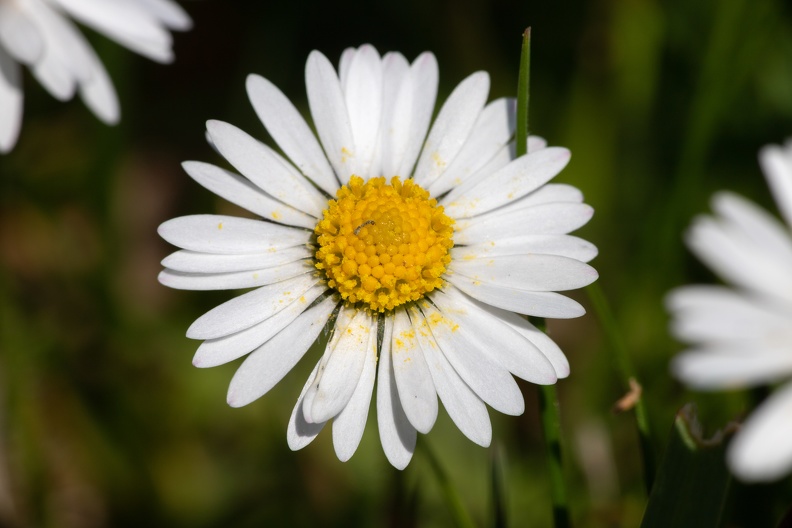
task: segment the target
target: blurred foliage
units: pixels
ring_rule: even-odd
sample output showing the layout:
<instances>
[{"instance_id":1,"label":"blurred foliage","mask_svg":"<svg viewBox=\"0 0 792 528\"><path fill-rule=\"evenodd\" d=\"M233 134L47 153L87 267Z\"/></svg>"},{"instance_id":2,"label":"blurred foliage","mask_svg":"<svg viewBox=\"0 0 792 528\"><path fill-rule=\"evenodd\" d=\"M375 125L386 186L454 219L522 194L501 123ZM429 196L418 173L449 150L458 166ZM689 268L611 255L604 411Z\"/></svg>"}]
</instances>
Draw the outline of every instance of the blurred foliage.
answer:
<instances>
[{"instance_id":1,"label":"blurred foliage","mask_svg":"<svg viewBox=\"0 0 792 528\"><path fill-rule=\"evenodd\" d=\"M515 94L521 37L526 26L532 26L531 131L573 151L572 163L557 179L581 187L597 216L579 233L601 249L594 264L642 386L659 456L678 409L687 401L697 401L702 423L720 425L747 412L757 401L755 393L687 394L668 374L668 361L680 347L668 337L662 299L669 288L689 282L717 280L690 256L681 243L683 229L716 189L733 189L774 210L755 158L760 146L792 135L792 5L781 0L663 0L518 1L278 2L204 0L183 2L196 23L193 31L175 36L176 63L167 66L151 63L86 30L109 69L122 102L122 125L105 128L77 101L57 103L26 72L25 119L17 149L0 160L0 526L84 527L167 526L449 526L454 520L424 447L428 444L476 524L487 527L493 523L492 454L466 440L443 412L431 434L421 437L413 462L402 473L390 467L380 449L373 412L359 451L346 465L336 460L327 431L302 452L290 453L284 438L288 417L311 366L305 361L268 395L243 409L230 409L223 396L237 364L202 371L189 364L197 344L182 336L192 320L231 294L170 291L156 282L160 259L171 250L155 233L160 222L184 213L239 212L190 181L178 165L184 160L220 161L204 140L205 119L226 120L267 141L244 93L245 75L258 72L280 86L305 113L304 62L310 50L320 49L335 63L345 47L371 42L382 52L398 49L411 59L424 50L434 51L441 67L440 101L469 73L481 69L491 72L493 98ZM613 415L610 407L625 391L596 320L588 315L578 320L549 322L549 332L570 357L572 376L559 383L566 478L574 526L637 527L646 503L635 418L629 413ZM496 499L509 526L550 526L552 516L548 473L543 453L536 387L521 382L528 411L518 419L492 413L504 495ZM726 508L726 526L773 527L792 502L789 481L769 486L733 486Z\"/></svg>"}]
</instances>

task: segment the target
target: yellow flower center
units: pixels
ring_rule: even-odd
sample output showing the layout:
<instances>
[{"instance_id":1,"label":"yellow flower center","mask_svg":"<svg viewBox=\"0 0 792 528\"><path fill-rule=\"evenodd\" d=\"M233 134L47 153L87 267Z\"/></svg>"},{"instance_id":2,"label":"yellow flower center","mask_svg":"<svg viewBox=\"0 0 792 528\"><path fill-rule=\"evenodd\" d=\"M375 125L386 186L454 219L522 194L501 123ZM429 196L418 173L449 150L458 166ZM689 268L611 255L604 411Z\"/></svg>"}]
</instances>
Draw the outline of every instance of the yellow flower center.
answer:
<instances>
[{"instance_id":1,"label":"yellow flower center","mask_svg":"<svg viewBox=\"0 0 792 528\"><path fill-rule=\"evenodd\" d=\"M328 286L337 290L345 300L351 303L365 303L374 311L382 312L421 298L427 293L444 285L441 277L450 261L449 249L453 246L453 220L445 215L435 199L431 199L428 192L409 179L403 182L397 177L393 177L388 185L384 177L373 178L364 183L362 178L353 175L348 184L339 189L336 199L330 201L315 229L319 246L316 255L316 267L326 275Z\"/></svg>"}]
</instances>

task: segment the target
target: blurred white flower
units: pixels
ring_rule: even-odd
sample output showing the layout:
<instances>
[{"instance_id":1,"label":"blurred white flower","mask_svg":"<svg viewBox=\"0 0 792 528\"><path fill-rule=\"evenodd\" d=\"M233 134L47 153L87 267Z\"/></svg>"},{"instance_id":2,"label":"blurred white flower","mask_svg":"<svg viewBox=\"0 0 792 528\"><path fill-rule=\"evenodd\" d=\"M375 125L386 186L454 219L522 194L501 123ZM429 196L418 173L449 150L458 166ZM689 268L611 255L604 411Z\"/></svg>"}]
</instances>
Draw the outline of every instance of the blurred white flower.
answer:
<instances>
[{"instance_id":1,"label":"blurred white flower","mask_svg":"<svg viewBox=\"0 0 792 528\"><path fill-rule=\"evenodd\" d=\"M343 52L338 74L322 53L312 51L305 66L308 100L319 141L289 99L267 79L249 75L246 88L255 111L288 160L233 125L208 121L208 139L242 176L207 163L186 161L183 168L201 185L257 215L264 220L212 215L185 216L161 224L159 234L182 249L164 259L160 282L174 288L204 290L258 287L202 315L187 331L190 338L205 340L194 357L196 367L217 366L247 355L230 384L228 403L242 407L265 394L299 361L329 322L333 333L297 401L287 431L291 449L306 447L332 418L335 452L342 461L353 456L363 433L377 376L377 412L381 443L389 461L398 468L406 467L414 450L417 432L428 433L437 418L438 397L463 434L484 447L491 442L491 426L485 404L511 416L523 413L524 401L512 374L534 383L551 384L570 373L567 360L555 343L518 314L560 318L578 317L585 312L578 303L553 291L583 287L598 278L595 270L585 263L597 255L594 245L567 234L585 224L593 213L576 187L548 183L567 163L571 154L564 148L544 148L543 140L531 137L528 155L513 159L514 100L499 99L485 105L489 89L489 75L478 71L462 81L448 98L429 131L438 85L436 57L425 52L411 64L399 53L380 55L370 44Z\"/></svg>"},{"instance_id":2,"label":"blurred white flower","mask_svg":"<svg viewBox=\"0 0 792 528\"><path fill-rule=\"evenodd\" d=\"M88 42L72 21L71 17L89 26L131 50L158 62L166 63L173 60L171 30L188 30L192 24L189 16L173 0L0 0L0 152L8 152L14 147L21 127L23 102L22 65L27 66L35 78L56 98L63 101L71 99L77 91L85 103L99 119L109 124L117 124L120 114L116 93L105 69Z\"/></svg>"},{"instance_id":3,"label":"blurred white flower","mask_svg":"<svg viewBox=\"0 0 792 528\"><path fill-rule=\"evenodd\" d=\"M759 160L776 202L786 222L785 226L758 206L735 194L720 192L713 197L712 206L716 215L696 218L687 234L686 241L691 250L716 273L733 286L686 286L671 292L667 299L667 305L673 317L671 329L675 337L694 346L675 358L672 364L673 374L691 387L704 390L739 388L768 384L792 378L792 233L789 228L792 224L792 139L784 147L766 146L760 151ZM792 383L787 383L767 399L747 420L731 444L728 454L728 462L734 474L746 481L760 481L776 479L788 473L792 467Z\"/></svg>"}]
</instances>

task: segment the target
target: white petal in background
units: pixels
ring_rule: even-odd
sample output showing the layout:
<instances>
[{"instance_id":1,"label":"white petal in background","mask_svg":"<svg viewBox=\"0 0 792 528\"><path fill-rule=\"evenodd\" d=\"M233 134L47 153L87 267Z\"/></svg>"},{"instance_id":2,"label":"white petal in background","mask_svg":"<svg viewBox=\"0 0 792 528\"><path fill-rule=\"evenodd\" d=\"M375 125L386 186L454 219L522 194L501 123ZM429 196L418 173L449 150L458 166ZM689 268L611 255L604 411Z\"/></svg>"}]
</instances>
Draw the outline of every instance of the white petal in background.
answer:
<instances>
[{"instance_id":1,"label":"white petal in background","mask_svg":"<svg viewBox=\"0 0 792 528\"><path fill-rule=\"evenodd\" d=\"M146 11L144 5L122 0L51 0L58 4L72 16L129 49L158 62L167 63L173 60L171 35L159 22L157 17Z\"/></svg>"},{"instance_id":2,"label":"white petal in background","mask_svg":"<svg viewBox=\"0 0 792 528\"><path fill-rule=\"evenodd\" d=\"M760 297L750 296L723 286L698 285L682 287L672 291L666 298L666 306L673 316L670 327L673 334L680 340L691 343L710 343L727 345L736 341L752 341L749 346L754 347L763 340L766 344L762 348L772 347L785 348L792 339L792 330L789 326L789 322L792 318L792 305L785 307L778 303L772 303Z\"/></svg>"},{"instance_id":3,"label":"white petal in background","mask_svg":"<svg viewBox=\"0 0 792 528\"><path fill-rule=\"evenodd\" d=\"M21 125L23 105L23 98L21 69L0 45L0 153L8 153L16 143Z\"/></svg>"},{"instance_id":4,"label":"white petal in background","mask_svg":"<svg viewBox=\"0 0 792 528\"><path fill-rule=\"evenodd\" d=\"M763 147L759 154L759 160L771 191L781 213L788 225L792 227L792 139L786 141L785 146L770 145Z\"/></svg>"},{"instance_id":5,"label":"white petal in background","mask_svg":"<svg viewBox=\"0 0 792 528\"><path fill-rule=\"evenodd\" d=\"M724 222L708 216L699 216L694 221L684 238L688 246L697 256L726 281L771 298L781 298L792 302L792 275L782 261L772 258L772 251L758 244L755 239L739 231Z\"/></svg>"},{"instance_id":6,"label":"white petal in background","mask_svg":"<svg viewBox=\"0 0 792 528\"><path fill-rule=\"evenodd\" d=\"M772 349L763 348L761 343L756 343L747 350L744 345L737 344L710 347L703 349L694 349L675 356L671 364L672 371L677 378L692 387L702 390L725 389L734 389L771 383L787 377L792 373L792 357L788 352L788 348Z\"/></svg>"},{"instance_id":7,"label":"white petal in background","mask_svg":"<svg viewBox=\"0 0 792 528\"><path fill-rule=\"evenodd\" d=\"M43 53L44 42L39 30L23 9L23 5L17 2L0 1L0 49L4 48L7 53L18 62L29 65L38 60Z\"/></svg>"},{"instance_id":8,"label":"white petal in background","mask_svg":"<svg viewBox=\"0 0 792 528\"><path fill-rule=\"evenodd\" d=\"M746 237L753 239L757 245L774 254L776 259L784 263L787 268L792 268L792 239L789 228L785 226L776 218L763 209L739 195L729 192L719 192L714 195L712 201L713 210L720 215L723 220Z\"/></svg>"},{"instance_id":9,"label":"white petal in background","mask_svg":"<svg viewBox=\"0 0 792 528\"><path fill-rule=\"evenodd\" d=\"M749 417L731 443L727 455L727 460L731 469L740 479L751 482L776 480L787 474L792 467L792 422L789 418L792 414L792 384L787 384L772 395Z\"/></svg>"}]
</instances>

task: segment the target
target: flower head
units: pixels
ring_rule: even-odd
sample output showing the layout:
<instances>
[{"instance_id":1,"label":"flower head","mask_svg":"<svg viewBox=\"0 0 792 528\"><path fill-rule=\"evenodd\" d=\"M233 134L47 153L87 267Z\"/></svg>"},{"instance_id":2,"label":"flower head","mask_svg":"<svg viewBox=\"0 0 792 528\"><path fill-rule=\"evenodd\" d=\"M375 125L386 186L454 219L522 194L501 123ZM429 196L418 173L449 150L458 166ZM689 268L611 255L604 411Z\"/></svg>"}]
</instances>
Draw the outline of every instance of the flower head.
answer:
<instances>
[{"instance_id":1,"label":"flower head","mask_svg":"<svg viewBox=\"0 0 792 528\"><path fill-rule=\"evenodd\" d=\"M77 90L85 103L103 122L114 124L118 121L120 112L116 93L105 69L88 42L70 19L69 15L111 38L127 48L158 62L169 62L173 59L169 29L184 30L190 27L191 19L173 0L0 0L0 152L9 152L15 145L21 125L23 99L21 65L27 66L35 78L58 100L69 100Z\"/></svg>"},{"instance_id":2,"label":"flower head","mask_svg":"<svg viewBox=\"0 0 792 528\"><path fill-rule=\"evenodd\" d=\"M477 444L488 445L492 435L486 405L513 416L523 412L523 398L513 376L548 385L569 374L568 360L554 343L519 314L565 318L583 315L580 304L555 292L589 285L598 275L586 262L597 254L594 245L567 234L586 223L593 212L575 187L547 183L568 163L568 150L546 147L540 138L529 139L530 154L513 159L514 101L502 98L485 105L490 82L486 72L474 73L455 88L430 129L439 73L434 56L424 52L411 64L398 52L381 56L371 45L343 52L338 73L320 52L311 52L306 65L307 95L318 139L289 100L268 80L251 74L246 84L255 111L287 159L232 125L211 120L207 125L210 141L240 174L201 162L186 162L183 167L198 183L259 216L260 220L211 215L188 216L164 222L158 231L164 239L183 249L167 257L159 281L174 288L197 289L257 288L211 310L189 327L188 338L203 339L193 363L204 368L247 356L229 385L228 402L240 407L264 395L299 361L326 326L333 332L298 398L288 426L288 443L293 450L306 446L331 419L334 445L340 460L351 458L362 436L376 377L378 426L384 451L392 465L403 469L412 456L418 432L427 433L436 421L439 398L460 430Z\"/></svg>"},{"instance_id":3,"label":"flower head","mask_svg":"<svg viewBox=\"0 0 792 528\"><path fill-rule=\"evenodd\" d=\"M783 147L769 145L761 150L759 160L776 202L788 225L784 225L756 205L737 195L725 192L714 195L712 205L716 215L697 218L687 233L686 241L691 250L714 271L734 286L686 286L672 292L666 301L673 318L671 330L680 339L694 346L675 358L671 368L676 376L691 387L706 390L747 387L767 384L790 378L792 371L792 236L789 229L792 224L792 140ZM729 448L728 461L733 472L743 480L754 481L776 479L792 470L792 422L788 419L792 409L792 384L788 383L773 395L747 420Z\"/></svg>"}]
</instances>

